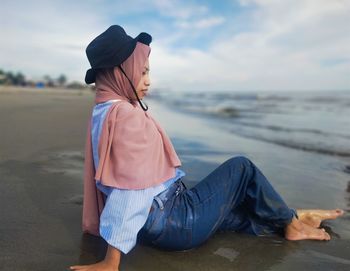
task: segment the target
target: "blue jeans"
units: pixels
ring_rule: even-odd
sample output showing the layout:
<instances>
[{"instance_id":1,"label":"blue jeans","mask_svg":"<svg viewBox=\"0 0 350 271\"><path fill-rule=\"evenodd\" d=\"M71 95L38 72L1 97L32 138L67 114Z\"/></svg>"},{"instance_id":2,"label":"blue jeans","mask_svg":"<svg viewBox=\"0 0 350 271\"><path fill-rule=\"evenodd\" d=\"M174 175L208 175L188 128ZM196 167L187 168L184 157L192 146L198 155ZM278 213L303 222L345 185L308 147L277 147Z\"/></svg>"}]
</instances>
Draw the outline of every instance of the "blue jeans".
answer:
<instances>
[{"instance_id":1,"label":"blue jeans","mask_svg":"<svg viewBox=\"0 0 350 271\"><path fill-rule=\"evenodd\" d=\"M226 161L217 168L194 187L188 190L180 179L168 189L155 197L147 221L138 236L138 241L165 249L174 250L185 250L198 246L204 242L217 231L234 231L248 233L256 235L268 235L283 232L284 227L291 222L296 214L294 210L289 208L258 168L249 160L243 157L235 157Z\"/></svg>"}]
</instances>

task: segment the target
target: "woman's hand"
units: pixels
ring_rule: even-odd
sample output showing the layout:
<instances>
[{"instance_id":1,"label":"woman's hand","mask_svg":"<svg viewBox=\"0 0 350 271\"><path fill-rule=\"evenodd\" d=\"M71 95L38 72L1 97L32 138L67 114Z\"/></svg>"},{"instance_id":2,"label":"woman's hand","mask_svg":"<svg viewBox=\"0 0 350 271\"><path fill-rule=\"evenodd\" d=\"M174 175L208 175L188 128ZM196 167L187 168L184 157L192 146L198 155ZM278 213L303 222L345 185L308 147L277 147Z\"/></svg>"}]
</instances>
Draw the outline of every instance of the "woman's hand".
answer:
<instances>
[{"instance_id":1,"label":"woman's hand","mask_svg":"<svg viewBox=\"0 0 350 271\"><path fill-rule=\"evenodd\" d=\"M114 265L103 260L103 261L94 264L88 265L82 265L70 266L70 270L89 271L116 271L120 270Z\"/></svg>"},{"instance_id":2,"label":"woman's hand","mask_svg":"<svg viewBox=\"0 0 350 271\"><path fill-rule=\"evenodd\" d=\"M94 264L88 265L80 265L70 266L70 270L91 271L118 271L120 260L120 254L121 254L119 250L109 245L108 246L108 247L106 255L104 260L100 262Z\"/></svg>"}]
</instances>

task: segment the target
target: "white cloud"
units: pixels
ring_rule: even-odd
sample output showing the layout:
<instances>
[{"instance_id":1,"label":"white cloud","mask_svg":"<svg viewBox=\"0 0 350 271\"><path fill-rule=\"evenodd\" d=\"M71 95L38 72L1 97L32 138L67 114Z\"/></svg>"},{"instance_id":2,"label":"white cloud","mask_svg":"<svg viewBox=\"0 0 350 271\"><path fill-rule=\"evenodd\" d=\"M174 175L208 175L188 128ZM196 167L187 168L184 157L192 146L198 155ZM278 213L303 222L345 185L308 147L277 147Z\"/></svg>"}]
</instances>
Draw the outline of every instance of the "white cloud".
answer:
<instances>
[{"instance_id":1,"label":"white cloud","mask_svg":"<svg viewBox=\"0 0 350 271\"><path fill-rule=\"evenodd\" d=\"M226 38L216 39L206 52L200 52L190 51L178 53L175 57L186 59L186 64L180 67L168 65L168 59L163 55L162 59L167 63L160 62L161 70L167 70L174 78L173 88L198 90L203 89L272 89L276 90L291 89L348 89L350 85L350 78L348 74L350 67L350 63L347 59L350 54L350 39L347 28L350 23L349 2L343 1L315 1L311 0L299 1L274 1L245 1L246 5L253 3L257 6L245 19L252 20L254 31L231 34L227 33ZM324 65L335 60L333 65Z\"/></svg>"},{"instance_id":2,"label":"white cloud","mask_svg":"<svg viewBox=\"0 0 350 271\"><path fill-rule=\"evenodd\" d=\"M187 2L189 1L184 1L176 0L178 1L168 0L154 0L153 2L149 2L151 6L152 4L163 16L168 17L173 17L177 19L189 19L196 16L201 16L208 13L208 9L206 6L197 4L191 4Z\"/></svg>"},{"instance_id":3,"label":"white cloud","mask_svg":"<svg viewBox=\"0 0 350 271\"><path fill-rule=\"evenodd\" d=\"M224 17L208 17L210 18L199 19L195 21L179 21L175 23L176 25L177 26L184 29L204 29L209 28L220 25L224 23L225 19Z\"/></svg>"}]
</instances>

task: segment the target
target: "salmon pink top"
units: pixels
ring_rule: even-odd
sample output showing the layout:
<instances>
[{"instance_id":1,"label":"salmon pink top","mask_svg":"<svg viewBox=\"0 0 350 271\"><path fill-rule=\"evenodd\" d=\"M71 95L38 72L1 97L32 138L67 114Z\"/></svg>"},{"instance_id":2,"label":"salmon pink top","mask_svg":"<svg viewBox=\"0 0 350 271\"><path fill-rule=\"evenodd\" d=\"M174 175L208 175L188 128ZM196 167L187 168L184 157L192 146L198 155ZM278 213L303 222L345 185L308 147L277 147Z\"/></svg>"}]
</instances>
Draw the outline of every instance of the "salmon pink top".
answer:
<instances>
[{"instance_id":1,"label":"salmon pink top","mask_svg":"<svg viewBox=\"0 0 350 271\"><path fill-rule=\"evenodd\" d=\"M96 79L96 104L105 102L109 100L118 99L123 101L111 105L105 118L100 136L98 148L99 164L95 171L92 150L91 127L91 120L89 120L86 139L84 171L83 231L92 233L99 236L99 219L104 206L104 198L101 192L96 189L96 180L100 181L102 185L122 189L143 189L160 184L173 177L175 167L179 167L181 163L168 136L159 124L149 113L144 111L132 98L133 94L130 84L118 67L111 70L106 70L98 73ZM127 60L121 66L129 76L135 87L140 80L142 72L150 51L149 46L137 42L135 50Z\"/></svg>"}]
</instances>

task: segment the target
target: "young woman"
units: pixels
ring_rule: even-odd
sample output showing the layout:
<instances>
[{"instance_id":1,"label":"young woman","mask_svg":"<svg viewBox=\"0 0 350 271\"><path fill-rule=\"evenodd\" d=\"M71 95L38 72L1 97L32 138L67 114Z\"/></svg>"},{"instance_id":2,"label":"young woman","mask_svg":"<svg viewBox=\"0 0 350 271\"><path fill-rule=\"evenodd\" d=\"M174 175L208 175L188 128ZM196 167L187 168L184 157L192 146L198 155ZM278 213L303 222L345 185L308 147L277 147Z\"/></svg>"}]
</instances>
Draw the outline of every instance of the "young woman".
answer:
<instances>
[{"instance_id":1,"label":"young woman","mask_svg":"<svg viewBox=\"0 0 350 271\"><path fill-rule=\"evenodd\" d=\"M164 249L175 250L186 250L200 245L217 231L237 231L256 235L281 234L288 240L301 240L305 239L330 240L329 234L319 227L323 219L334 219L343 214L342 210L296 210L289 208L258 168L249 159L242 157L234 157L226 161L191 189L187 189L181 180L185 173L180 169L181 163L167 135L160 125L154 120L141 100L147 95L150 86L148 57L150 53L151 36L143 32L135 38L129 37L121 26L113 25L91 42L88 46L86 52L92 68L87 71L85 81L89 84L95 82L96 88L96 103L88 127L85 157L83 219L83 231L104 238L108 244L108 250L104 260L96 264L71 266L70 270L118 270L121 253L127 254L138 241Z\"/></svg>"}]
</instances>

